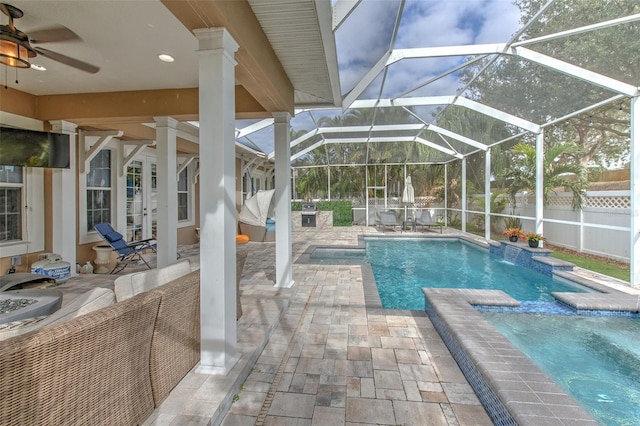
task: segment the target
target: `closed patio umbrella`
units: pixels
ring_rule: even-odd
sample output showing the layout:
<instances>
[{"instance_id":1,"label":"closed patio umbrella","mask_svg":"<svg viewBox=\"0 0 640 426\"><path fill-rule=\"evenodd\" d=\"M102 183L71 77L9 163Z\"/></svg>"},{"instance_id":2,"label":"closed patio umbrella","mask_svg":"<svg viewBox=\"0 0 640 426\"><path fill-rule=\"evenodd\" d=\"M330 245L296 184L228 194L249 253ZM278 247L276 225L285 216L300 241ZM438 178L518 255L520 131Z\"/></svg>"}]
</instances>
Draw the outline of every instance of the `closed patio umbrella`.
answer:
<instances>
[{"instance_id":1,"label":"closed patio umbrella","mask_svg":"<svg viewBox=\"0 0 640 426\"><path fill-rule=\"evenodd\" d=\"M414 193L414 189L411 180L411 176L407 176L404 189L403 191L402 202L404 205L405 210L404 213L404 220L407 221L407 208L408 204L413 204L415 201Z\"/></svg>"}]
</instances>

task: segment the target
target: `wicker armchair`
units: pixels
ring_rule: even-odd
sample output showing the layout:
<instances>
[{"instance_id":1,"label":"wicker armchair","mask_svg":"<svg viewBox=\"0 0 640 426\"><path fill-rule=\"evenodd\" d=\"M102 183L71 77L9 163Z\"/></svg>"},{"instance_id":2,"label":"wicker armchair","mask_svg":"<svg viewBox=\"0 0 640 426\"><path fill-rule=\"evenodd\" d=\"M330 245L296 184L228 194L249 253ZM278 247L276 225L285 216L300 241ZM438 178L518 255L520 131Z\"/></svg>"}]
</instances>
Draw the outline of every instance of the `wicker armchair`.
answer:
<instances>
[{"instance_id":1,"label":"wicker armchair","mask_svg":"<svg viewBox=\"0 0 640 426\"><path fill-rule=\"evenodd\" d=\"M36 425L128 425L141 424L153 412L154 406L149 369L149 361L152 333L161 298L158 293L144 293L127 300L78 317L5 340L0 347L0 375L2 382L0 389L0 424L9 426Z\"/></svg>"}]
</instances>

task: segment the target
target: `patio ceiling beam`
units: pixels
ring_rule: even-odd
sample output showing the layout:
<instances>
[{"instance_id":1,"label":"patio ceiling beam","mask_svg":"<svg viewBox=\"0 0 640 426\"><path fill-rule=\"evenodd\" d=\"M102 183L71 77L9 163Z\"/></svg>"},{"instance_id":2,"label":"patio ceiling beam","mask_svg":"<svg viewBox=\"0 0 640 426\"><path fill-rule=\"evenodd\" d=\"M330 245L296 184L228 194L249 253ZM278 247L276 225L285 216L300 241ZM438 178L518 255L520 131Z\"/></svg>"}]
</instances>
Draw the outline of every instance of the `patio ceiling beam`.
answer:
<instances>
[{"instance_id":1,"label":"patio ceiling beam","mask_svg":"<svg viewBox=\"0 0 640 426\"><path fill-rule=\"evenodd\" d=\"M372 132L391 131L414 130L423 130L427 126L423 124L400 124L396 125L380 125L352 126L330 127L322 127L318 129L318 133L323 134L327 133L356 132Z\"/></svg>"},{"instance_id":2,"label":"patio ceiling beam","mask_svg":"<svg viewBox=\"0 0 640 426\"><path fill-rule=\"evenodd\" d=\"M256 132L261 130L272 125L275 119L271 118L266 118L250 125L242 128L243 129L236 129L236 138L240 138Z\"/></svg>"},{"instance_id":3,"label":"patio ceiling beam","mask_svg":"<svg viewBox=\"0 0 640 426\"><path fill-rule=\"evenodd\" d=\"M428 125L427 129L448 137L458 140L458 141L482 150L485 151L488 149L488 146L484 144L453 132L435 125Z\"/></svg>"},{"instance_id":4,"label":"patio ceiling beam","mask_svg":"<svg viewBox=\"0 0 640 426\"><path fill-rule=\"evenodd\" d=\"M391 53L386 64L387 66L404 59L431 58L440 57L463 56L485 55L492 54L502 54L507 46L507 43L498 43L494 44L463 45L455 46L446 46L422 48L394 49Z\"/></svg>"},{"instance_id":5,"label":"patio ceiling beam","mask_svg":"<svg viewBox=\"0 0 640 426\"><path fill-rule=\"evenodd\" d=\"M372 100L358 100L353 102L350 108L369 108L377 106L381 107L402 106L408 107L413 106L448 105L456 105L464 107L513 125L529 131L535 133L539 132L541 127L539 125L480 103L463 97L449 96L431 96L429 97L414 97L408 98Z\"/></svg>"},{"instance_id":6,"label":"patio ceiling beam","mask_svg":"<svg viewBox=\"0 0 640 426\"><path fill-rule=\"evenodd\" d=\"M561 60L539 53L523 47L508 49L507 53L529 60L561 73L590 83L615 92L621 94L633 97L639 94L637 87L577 66Z\"/></svg>"},{"instance_id":7,"label":"patio ceiling beam","mask_svg":"<svg viewBox=\"0 0 640 426\"><path fill-rule=\"evenodd\" d=\"M290 160L293 161L321 146L327 142L323 139L300 151L293 155L291 155Z\"/></svg>"},{"instance_id":8,"label":"patio ceiling beam","mask_svg":"<svg viewBox=\"0 0 640 426\"><path fill-rule=\"evenodd\" d=\"M291 142L290 147L294 147L305 141L318 134L319 133L321 128L316 128L302 135Z\"/></svg>"},{"instance_id":9,"label":"patio ceiling beam","mask_svg":"<svg viewBox=\"0 0 640 426\"><path fill-rule=\"evenodd\" d=\"M610 98L571 113L564 116L545 123L542 127L545 128L566 120L573 117L583 114L587 112L601 107L616 101L620 101L624 100L627 96L619 94L621 95L616 95Z\"/></svg>"},{"instance_id":10,"label":"patio ceiling beam","mask_svg":"<svg viewBox=\"0 0 640 426\"><path fill-rule=\"evenodd\" d=\"M343 143L382 143L405 142L417 142L457 158L462 158L463 155L447 148L419 137L406 136L404 137L371 137L349 138L341 138L338 140L332 140L322 141L321 143L317 143L314 148L310 147L302 151L308 152L324 143L340 144ZM299 158L302 152L296 154L295 159ZM294 159L292 155L292 160Z\"/></svg>"}]
</instances>

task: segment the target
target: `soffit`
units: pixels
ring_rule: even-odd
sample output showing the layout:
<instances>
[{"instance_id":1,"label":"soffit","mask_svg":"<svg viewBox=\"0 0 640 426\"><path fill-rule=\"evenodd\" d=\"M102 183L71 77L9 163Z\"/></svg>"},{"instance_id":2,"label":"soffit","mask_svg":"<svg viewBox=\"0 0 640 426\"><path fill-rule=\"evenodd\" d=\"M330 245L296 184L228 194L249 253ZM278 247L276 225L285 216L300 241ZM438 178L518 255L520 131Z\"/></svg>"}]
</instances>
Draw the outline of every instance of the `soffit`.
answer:
<instances>
[{"instance_id":1,"label":"soffit","mask_svg":"<svg viewBox=\"0 0 640 426\"><path fill-rule=\"evenodd\" d=\"M337 61L334 38L331 28L331 17L330 2L319 0L249 0L250 5L273 49L290 79L295 91L294 96L296 106L336 106L340 104Z\"/></svg>"}]
</instances>

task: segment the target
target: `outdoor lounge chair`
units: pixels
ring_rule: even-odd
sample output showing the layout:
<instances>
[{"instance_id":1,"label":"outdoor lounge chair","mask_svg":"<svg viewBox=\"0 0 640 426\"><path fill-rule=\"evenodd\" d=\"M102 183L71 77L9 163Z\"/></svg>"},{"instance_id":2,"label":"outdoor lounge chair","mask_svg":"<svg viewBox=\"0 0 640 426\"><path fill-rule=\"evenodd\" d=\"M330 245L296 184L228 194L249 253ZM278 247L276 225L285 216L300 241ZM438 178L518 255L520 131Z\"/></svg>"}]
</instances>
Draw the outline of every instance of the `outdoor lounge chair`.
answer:
<instances>
[{"instance_id":1,"label":"outdoor lounge chair","mask_svg":"<svg viewBox=\"0 0 640 426\"><path fill-rule=\"evenodd\" d=\"M392 227L398 226L402 227L402 222L399 222L396 216L393 212L381 211L378 213L379 219L379 223L384 232L384 228L387 227L394 228Z\"/></svg>"},{"instance_id":2,"label":"outdoor lounge chair","mask_svg":"<svg viewBox=\"0 0 640 426\"><path fill-rule=\"evenodd\" d=\"M417 226L422 226L423 230L425 226L429 228L432 227L440 227L440 233L442 233L442 226L440 223L433 221L429 210L422 210L419 216L417 216L415 222Z\"/></svg>"},{"instance_id":3,"label":"outdoor lounge chair","mask_svg":"<svg viewBox=\"0 0 640 426\"><path fill-rule=\"evenodd\" d=\"M156 239L149 239L128 243L124 239L123 235L113 229L109 223L101 223L94 226L99 235L106 241L118 255L117 263L109 274L120 272L130 264L137 264L141 262L145 264L150 269L152 268L141 255L141 252L151 249L154 252L156 252Z\"/></svg>"}]
</instances>

